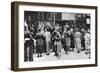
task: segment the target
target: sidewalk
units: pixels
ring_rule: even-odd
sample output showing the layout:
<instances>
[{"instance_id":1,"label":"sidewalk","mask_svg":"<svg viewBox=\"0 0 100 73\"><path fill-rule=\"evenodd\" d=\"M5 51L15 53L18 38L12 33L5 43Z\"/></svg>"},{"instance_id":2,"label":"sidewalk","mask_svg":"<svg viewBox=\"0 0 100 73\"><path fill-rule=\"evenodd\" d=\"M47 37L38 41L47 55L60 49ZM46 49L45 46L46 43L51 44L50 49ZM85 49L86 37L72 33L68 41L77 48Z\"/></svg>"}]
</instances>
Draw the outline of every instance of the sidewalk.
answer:
<instances>
[{"instance_id":1,"label":"sidewalk","mask_svg":"<svg viewBox=\"0 0 100 73\"><path fill-rule=\"evenodd\" d=\"M54 52L51 52L50 55L46 55L46 53L43 53L42 57L37 57L37 54L34 54L33 57L34 61L37 62L47 61L60 60L71 60L75 59L73 60L78 59L89 59L89 55L86 55L84 51L82 51L79 53L76 52L76 50L73 52L68 52L68 55L66 55L64 50L62 48L61 53L60 59L58 59L55 55L54 57Z\"/></svg>"}]
</instances>

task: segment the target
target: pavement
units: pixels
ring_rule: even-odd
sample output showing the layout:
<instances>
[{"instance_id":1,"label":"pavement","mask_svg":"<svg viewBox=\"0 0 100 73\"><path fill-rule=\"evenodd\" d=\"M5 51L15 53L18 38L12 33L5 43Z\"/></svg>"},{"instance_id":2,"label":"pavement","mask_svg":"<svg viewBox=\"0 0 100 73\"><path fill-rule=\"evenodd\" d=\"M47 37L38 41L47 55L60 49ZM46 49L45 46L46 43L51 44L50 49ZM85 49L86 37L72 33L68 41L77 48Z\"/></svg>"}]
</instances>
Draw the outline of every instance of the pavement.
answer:
<instances>
[{"instance_id":1,"label":"pavement","mask_svg":"<svg viewBox=\"0 0 100 73\"><path fill-rule=\"evenodd\" d=\"M64 50L62 48L61 50L61 55L59 59L55 56L54 57L54 52L51 52L50 55L46 55L46 53L44 53L43 52L42 57L37 57L37 54L33 54L33 58L35 62L49 61L60 60L69 60L82 59L89 59L89 55L85 54L85 51L82 51L79 53L78 54L76 49L75 48L74 52L70 51L69 50L68 55L66 55Z\"/></svg>"}]
</instances>

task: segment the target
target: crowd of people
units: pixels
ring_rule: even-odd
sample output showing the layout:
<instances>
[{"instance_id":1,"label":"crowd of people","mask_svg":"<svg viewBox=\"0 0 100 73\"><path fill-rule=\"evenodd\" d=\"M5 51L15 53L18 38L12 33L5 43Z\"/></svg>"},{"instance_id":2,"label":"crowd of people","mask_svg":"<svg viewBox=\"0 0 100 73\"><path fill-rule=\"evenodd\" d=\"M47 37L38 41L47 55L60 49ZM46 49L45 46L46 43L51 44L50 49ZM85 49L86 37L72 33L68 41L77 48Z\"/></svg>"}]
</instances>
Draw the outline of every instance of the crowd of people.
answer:
<instances>
[{"instance_id":1,"label":"crowd of people","mask_svg":"<svg viewBox=\"0 0 100 73\"><path fill-rule=\"evenodd\" d=\"M69 51L75 52L75 49L77 49L77 53L80 53L81 51L85 51L85 54L89 54L90 55L90 43L91 39L90 34L90 29L86 29L82 28L81 29L77 27L76 28L72 27L69 26L67 22L65 26L64 24L64 27L62 31L60 31L59 26L59 24L55 24L58 26L54 26L56 27L52 30L48 27L47 27L44 25L39 25L38 23L37 31L35 35L34 33L34 29L33 27L28 25L24 27L26 28L24 34L24 39L25 37L24 42L24 61L34 61L33 54L34 54L34 50L36 50L36 53L38 58L44 56L41 54L45 53L46 55L50 55L51 51L52 52L56 53L53 55L56 56L59 60L61 56L61 49L64 49L66 55L67 55L71 52ZM90 56L88 57L90 58Z\"/></svg>"}]
</instances>

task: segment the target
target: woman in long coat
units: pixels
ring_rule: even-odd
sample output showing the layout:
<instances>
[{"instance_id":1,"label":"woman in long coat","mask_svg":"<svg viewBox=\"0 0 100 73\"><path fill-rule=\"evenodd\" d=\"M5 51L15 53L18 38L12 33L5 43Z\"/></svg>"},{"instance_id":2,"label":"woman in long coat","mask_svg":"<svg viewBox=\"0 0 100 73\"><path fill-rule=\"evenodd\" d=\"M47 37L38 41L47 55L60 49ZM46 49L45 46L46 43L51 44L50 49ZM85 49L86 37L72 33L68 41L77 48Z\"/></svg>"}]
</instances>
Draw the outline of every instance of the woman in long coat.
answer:
<instances>
[{"instance_id":1,"label":"woman in long coat","mask_svg":"<svg viewBox=\"0 0 100 73\"><path fill-rule=\"evenodd\" d=\"M86 50L86 54L90 54L90 45L91 37L89 31L86 31L85 36L84 34L85 42L85 50L86 48L85 52Z\"/></svg>"},{"instance_id":2,"label":"woman in long coat","mask_svg":"<svg viewBox=\"0 0 100 73\"><path fill-rule=\"evenodd\" d=\"M71 34L69 28L68 28L66 29L65 29L62 36L64 41L64 49L67 56L69 50L70 50L71 43L70 36Z\"/></svg>"},{"instance_id":3,"label":"woman in long coat","mask_svg":"<svg viewBox=\"0 0 100 73\"><path fill-rule=\"evenodd\" d=\"M45 31L43 35L45 37L46 45L46 52L48 56L50 53L50 47L51 39L51 35L49 31L47 30L49 29L45 29Z\"/></svg>"},{"instance_id":4,"label":"woman in long coat","mask_svg":"<svg viewBox=\"0 0 100 73\"><path fill-rule=\"evenodd\" d=\"M62 49L61 42L61 35L59 31L57 29L54 39L55 37L55 40L54 44L56 47L56 52L58 59L60 58L61 54L61 47Z\"/></svg>"},{"instance_id":5,"label":"woman in long coat","mask_svg":"<svg viewBox=\"0 0 100 73\"><path fill-rule=\"evenodd\" d=\"M41 29L38 29L38 32L36 36L36 47L38 55L37 57L42 57L42 53L44 49L44 43L43 38L43 34L41 34Z\"/></svg>"},{"instance_id":6,"label":"woman in long coat","mask_svg":"<svg viewBox=\"0 0 100 73\"><path fill-rule=\"evenodd\" d=\"M81 34L79 30L77 29L75 33L75 40L76 48L78 51L79 54L81 50Z\"/></svg>"}]
</instances>

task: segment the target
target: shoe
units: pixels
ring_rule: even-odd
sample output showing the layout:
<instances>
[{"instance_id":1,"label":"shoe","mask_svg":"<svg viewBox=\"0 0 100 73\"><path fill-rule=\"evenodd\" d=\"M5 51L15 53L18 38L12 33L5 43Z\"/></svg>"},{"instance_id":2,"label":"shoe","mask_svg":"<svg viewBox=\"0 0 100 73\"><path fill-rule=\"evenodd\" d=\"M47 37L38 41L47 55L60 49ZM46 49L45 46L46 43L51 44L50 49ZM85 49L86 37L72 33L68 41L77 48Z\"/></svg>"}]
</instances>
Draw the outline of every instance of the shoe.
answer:
<instances>
[{"instance_id":1,"label":"shoe","mask_svg":"<svg viewBox=\"0 0 100 73\"><path fill-rule=\"evenodd\" d=\"M81 49L81 51L84 51L86 49Z\"/></svg>"},{"instance_id":2,"label":"shoe","mask_svg":"<svg viewBox=\"0 0 100 73\"><path fill-rule=\"evenodd\" d=\"M89 58L90 59L91 59L90 55Z\"/></svg>"},{"instance_id":3,"label":"shoe","mask_svg":"<svg viewBox=\"0 0 100 73\"><path fill-rule=\"evenodd\" d=\"M67 51L65 54L68 55Z\"/></svg>"},{"instance_id":4,"label":"shoe","mask_svg":"<svg viewBox=\"0 0 100 73\"><path fill-rule=\"evenodd\" d=\"M36 57L41 57L39 55Z\"/></svg>"},{"instance_id":5,"label":"shoe","mask_svg":"<svg viewBox=\"0 0 100 73\"><path fill-rule=\"evenodd\" d=\"M58 54L56 54L56 57L58 57Z\"/></svg>"},{"instance_id":6,"label":"shoe","mask_svg":"<svg viewBox=\"0 0 100 73\"><path fill-rule=\"evenodd\" d=\"M45 54L48 55L50 55L50 53Z\"/></svg>"},{"instance_id":7,"label":"shoe","mask_svg":"<svg viewBox=\"0 0 100 73\"><path fill-rule=\"evenodd\" d=\"M57 56L57 54L54 54L54 56Z\"/></svg>"},{"instance_id":8,"label":"shoe","mask_svg":"<svg viewBox=\"0 0 100 73\"><path fill-rule=\"evenodd\" d=\"M42 57L42 55L39 56Z\"/></svg>"},{"instance_id":9,"label":"shoe","mask_svg":"<svg viewBox=\"0 0 100 73\"><path fill-rule=\"evenodd\" d=\"M80 53L79 49L77 53Z\"/></svg>"},{"instance_id":10,"label":"shoe","mask_svg":"<svg viewBox=\"0 0 100 73\"><path fill-rule=\"evenodd\" d=\"M84 54L89 54L87 52Z\"/></svg>"}]
</instances>

